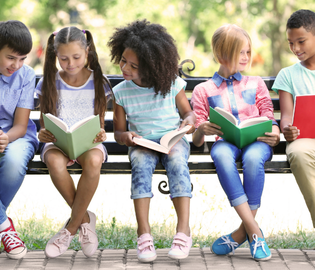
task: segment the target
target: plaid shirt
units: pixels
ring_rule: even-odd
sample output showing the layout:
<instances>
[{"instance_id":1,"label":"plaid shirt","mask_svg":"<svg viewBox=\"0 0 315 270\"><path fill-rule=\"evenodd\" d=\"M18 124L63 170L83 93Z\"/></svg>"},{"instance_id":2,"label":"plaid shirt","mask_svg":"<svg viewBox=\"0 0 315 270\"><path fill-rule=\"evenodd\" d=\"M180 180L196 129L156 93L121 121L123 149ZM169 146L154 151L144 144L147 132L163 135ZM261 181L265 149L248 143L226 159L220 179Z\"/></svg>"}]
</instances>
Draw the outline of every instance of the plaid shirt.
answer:
<instances>
[{"instance_id":1,"label":"plaid shirt","mask_svg":"<svg viewBox=\"0 0 315 270\"><path fill-rule=\"evenodd\" d=\"M266 116L273 121L273 124L278 125L273 114L273 105L269 93L269 91L261 77L257 76L242 76L239 72L227 78L222 77L216 72L212 78L205 82L200 84L195 87L192 95L191 102L195 114L197 119L195 125L197 128L203 122L208 121L209 115L209 106L213 107L220 107L233 114L238 119L239 123L247 119L262 116Z\"/></svg>"}]
</instances>

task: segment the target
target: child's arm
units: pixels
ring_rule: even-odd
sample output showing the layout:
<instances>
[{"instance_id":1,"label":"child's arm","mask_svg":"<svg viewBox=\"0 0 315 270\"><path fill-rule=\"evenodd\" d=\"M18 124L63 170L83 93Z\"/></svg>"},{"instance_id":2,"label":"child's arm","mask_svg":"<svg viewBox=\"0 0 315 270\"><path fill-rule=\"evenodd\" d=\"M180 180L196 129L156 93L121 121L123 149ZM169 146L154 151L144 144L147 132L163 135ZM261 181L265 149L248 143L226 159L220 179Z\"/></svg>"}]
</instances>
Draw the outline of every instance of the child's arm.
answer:
<instances>
[{"instance_id":1,"label":"child's arm","mask_svg":"<svg viewBox=\"0 0 315 270\"><path fill-rule=\"evenodd\" d=\"M125 111L123 107L117 104L114 104L114 114L113 118L114 126L114 137L117 143L128 146L136 146L136 145L133 141L133 137L142 137L133 132L126 131L126 116Z\"/></svg>"},{"instance_id":2,"label":"child's arm","mask_svg":"<svg viewBox=\"0 0 315 270\"><path fill-rule=\"evenodd\" d=\"M204 136L207 135L215 135L222 136L223 134L221 130L220 132L221 127L215 124L208 121L204 121L206 122L201 123L192 136L193 142L197 147L201 146L204 142Z\"/></svg>"},{"instance_id":3,"label":"child's arm","mask_svg":"<svg viewBox=\"0 0 315 270\"><path fill-rule=\"evenodd\" d=\"M193 133L195 130L195 123L196 119L195 115L191 109L190 105L186 96L184 89L181 89L179 93L178 93L175 98L177 109L178 107L179 113L180 115L183 120L180 126L180 128L181 128L187 125L192 125L191 129L186 133L188 134Z\"/></svg>"},{"instance_id":4,"label":"child's arm","mask_svg":"<svg viewBox=\"0 0 315 270\"><path fill-rule=\"evenodd\" d=\"M0 153L3 153L8 144L13 141L17 140L17 139L22 137L26 134L29 118L30 112L31 110L29 109L17 107L15 113L13 125L11 129L6 133L2 131L0 131Z\"/></svg>"},{"instance_id":5,"label":"child's arm","mask_svg":"<svg viewBox=\"0 0 315 270\"><path fill-rule=\"evenodd\" d=\"M283 133L285 138L288 142L292 142L293 141L297 138L300 133L300 130L296 128L298 127L292 126L293 113L294 105L292 94L289 94L291 93L285 91L279 90L279 98L280 104L281 116L280 127Z\"/></svg>"}]
</instances>

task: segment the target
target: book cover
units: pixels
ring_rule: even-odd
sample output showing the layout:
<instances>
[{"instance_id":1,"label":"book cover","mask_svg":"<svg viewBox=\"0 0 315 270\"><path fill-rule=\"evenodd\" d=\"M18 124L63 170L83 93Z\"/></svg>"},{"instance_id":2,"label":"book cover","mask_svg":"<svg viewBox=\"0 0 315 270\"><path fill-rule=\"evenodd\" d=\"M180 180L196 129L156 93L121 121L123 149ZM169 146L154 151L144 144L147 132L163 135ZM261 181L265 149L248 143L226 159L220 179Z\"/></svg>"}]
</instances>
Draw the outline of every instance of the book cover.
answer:
<instances>
[{"instance_id":1,"label":"book cover","mask_svg":"<svg viewBox=\"0 0 315 270\"><path fill-rule=\"evenodd\" d=\"M294 107L293 120L293 126L295 126L300 130L300 134L297 138L297 139L304 138L315 138L315 125L313 124L315 119L315 112L314 108L315 100L315 95L305 95L301 96L296 96L295 99Z\"/></svg>"},{"instance_id":2,"label":"book cover","mask_svg":"<svg viewBox=\"0 0 315 270\"><path fill-rule=\"evenodd\" d=\"M93 143L96 136L100 131L100 123L98 115L94 116L94 115L86 118L73 125L71 130L71 128L67 127L66 123L54 116L50 114L43 114L43 118L46 129L52 133L55 137L57 141L53 143L62 150L71 159L75 159L82 154L93 147L101 143Z\"/></svg>"},{"instance_id":3,"label":"book cover","mask_svg":"<svg viewBox=\"0 0 315 270\"><path fill-rule=\"evenodd\" d=\"M210 108L209 121L221 127L221 131L224 133L221 137L227 141L234 144L240 149L253 142L259 137L265 136L265 132L272 132L272 121L267 118L264 119L263 122L257 123L256 118L246 120L247 126L239 128L235 123L233 123L211 107ZM250 122L255 123L249 126ZM233 116L233 115L227 112L229 114Z\"/></svg>"},{"instance_id":4,"label":"book cover","mask_svg":"<svg viewBox=\"0 0 315 270\"><path fill-rule=\"evenodd\" d=\"M191 125L186 125L186 126L179 130L177 129L170 132L169 132L162 137L160 141L160 144L150 140L149 139L141 138L134 137L133 140L136 144L145 147L162 153L169 154L173 146L191 129Z\"/></svg>"}]
</instances>

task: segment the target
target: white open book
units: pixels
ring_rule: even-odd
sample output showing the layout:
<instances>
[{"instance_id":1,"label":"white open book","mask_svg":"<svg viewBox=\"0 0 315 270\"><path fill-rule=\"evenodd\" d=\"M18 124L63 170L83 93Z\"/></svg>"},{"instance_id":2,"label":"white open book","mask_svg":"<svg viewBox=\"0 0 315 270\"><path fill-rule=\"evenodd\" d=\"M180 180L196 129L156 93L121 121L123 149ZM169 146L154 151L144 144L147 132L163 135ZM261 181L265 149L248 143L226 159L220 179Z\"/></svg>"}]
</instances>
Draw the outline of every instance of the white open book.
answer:
<instances>
[{"instance_id":1,"label":"white open book","mask_svg":"<svg viewBox=\"0 0 315 270\"><path fill-rule=\"evenodd\" d=\"M240 128L241 128L264 122L269 120L268 117L264 116L247 119L238 124L238 120L236 119L234 115L227 111L219 107L215 107L215 110L218 112L228 120Z\"/></svg>"},{"instance_id":2,"label":"white open book","mask_svg":"<svg viewBox=\"0 0 315 270\"><path fill-rule=\"evenodd\" d=\"M169 154L170 151L173 146L190 130L192 126L190 125L186 125L186 126L179 130L177 129L170 132L166 134L161 138L160 143L160 144L144 138L140 138L134 137L133 140L136 144L153 150L167 154Z\"/></svg>"}]
</instances>

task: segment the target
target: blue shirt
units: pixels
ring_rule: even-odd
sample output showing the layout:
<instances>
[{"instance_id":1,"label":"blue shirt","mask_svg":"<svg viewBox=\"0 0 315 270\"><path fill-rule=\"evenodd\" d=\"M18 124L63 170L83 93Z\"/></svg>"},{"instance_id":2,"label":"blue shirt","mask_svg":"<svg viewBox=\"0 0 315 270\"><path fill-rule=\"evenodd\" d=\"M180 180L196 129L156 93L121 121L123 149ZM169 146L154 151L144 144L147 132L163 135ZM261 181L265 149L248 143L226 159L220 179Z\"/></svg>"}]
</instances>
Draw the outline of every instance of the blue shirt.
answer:
<instances>
[{"instance_id":1,"label":"blue shirt","mask_svg":"<svg viewBox=\"0 0 315 270\"><path fill-rule=\"evenodd\" d=\"M139 135L147 139L159 139L167 133L179 127L180 123L180 116L177 109L175 99L177 94L186 87L186 82L178 76L175 81L171 86L170 92L164 97L160 94L156 95L153 88L140 87L132 81L128 81L126 80L117 85L113 89L116 103L124 108L129 124L129 131L133 131Z\"/></svg>"},{"instance_id":2,"label":"blue shirt","mask_svg":"<svg viewBox=\"0 0 315 270\"><path fill-rule=\"evenodd\" d=\"M0 128L6 133L12 128L14 120L15 112L16 108L23 108L32 110L34 107L35 74L34 70L30 67L24 64L19 70L15 72L9 77L3 76L5 75L0 75ZM29 120L27 130L24 138L29 140L34 146L36 149L38 146L38 141L36 135L37 131L35 123L30 119Z\"/></svg>"}]
</instances>

